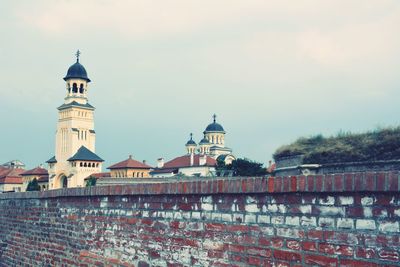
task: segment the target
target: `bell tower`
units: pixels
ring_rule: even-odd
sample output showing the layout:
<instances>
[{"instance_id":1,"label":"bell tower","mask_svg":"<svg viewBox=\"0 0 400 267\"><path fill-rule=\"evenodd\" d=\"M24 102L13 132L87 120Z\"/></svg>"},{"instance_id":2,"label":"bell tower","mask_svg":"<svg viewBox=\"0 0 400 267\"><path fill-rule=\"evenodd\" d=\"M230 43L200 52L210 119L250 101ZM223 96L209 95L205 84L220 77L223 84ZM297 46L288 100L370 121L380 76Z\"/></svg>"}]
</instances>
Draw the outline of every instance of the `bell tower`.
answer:
<instances>
[{"instance_id":1,"label":"bell tower","mask_svg":"<svg viewBox=\"0 0 400 267\"><path fill-rule=\"evenodd\" d=\"M66 83L66 96L62 105L58 109L59 114L56 133L56 138L55 157L49 160L49 188L52 189L63 187L79 187L84 186L84 178L95 172L101 172L101 163L103 160L94 154L95 148L94 113L95 108L88 103L88 83L90 82L85 67L79 63L80 51L78 50L76 54L76 62L68 68L67 75L63 78Z\"/></svg>"}]
</instances>

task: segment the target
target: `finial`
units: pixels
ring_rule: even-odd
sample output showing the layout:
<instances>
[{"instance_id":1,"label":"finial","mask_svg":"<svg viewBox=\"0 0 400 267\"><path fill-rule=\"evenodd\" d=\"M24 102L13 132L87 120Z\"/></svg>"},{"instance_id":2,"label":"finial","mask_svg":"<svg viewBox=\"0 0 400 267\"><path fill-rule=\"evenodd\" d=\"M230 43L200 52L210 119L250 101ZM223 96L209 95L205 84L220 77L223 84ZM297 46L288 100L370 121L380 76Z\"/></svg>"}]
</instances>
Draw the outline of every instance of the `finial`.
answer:
<instances>
[{"instance_id":1,"label":"finial","mask_svg":"<svg viewBox=\"0 0 400 267\"><path fill-rule=\"evenodd\" d=\"M193 133L190 133L190 140L194 140L191 138L193 137Z\"/></svg>"},{"instance_id":2,"label":"finial","mask_svg":"<svg viewBox=\"0 0 400 267\"><path fill-rule=\"evenodd\" d=\"M129 159L132 159L132 155L129 155Z\"/></svg>"},{"instance_id":3,"label":"finial","mask_svg":"<svg viewBox=\"0 0 400 267\"><path fill-rule=\"evenodd\" d=\"M78 49L75 55L76 55L77 61L78 63L79 61L79 57L81 53L79 50L80 49Z\"/></svg>"},{"instance_id":4,"label":"finial","mask_svg":"<svg viewBox=\"0 0 400 267\"><path fill-rule=\"evenodd\" d=\"M213 116L213 121L215 124L216 120L217 115L215 113Z\"/></svg>"}]
</instances>

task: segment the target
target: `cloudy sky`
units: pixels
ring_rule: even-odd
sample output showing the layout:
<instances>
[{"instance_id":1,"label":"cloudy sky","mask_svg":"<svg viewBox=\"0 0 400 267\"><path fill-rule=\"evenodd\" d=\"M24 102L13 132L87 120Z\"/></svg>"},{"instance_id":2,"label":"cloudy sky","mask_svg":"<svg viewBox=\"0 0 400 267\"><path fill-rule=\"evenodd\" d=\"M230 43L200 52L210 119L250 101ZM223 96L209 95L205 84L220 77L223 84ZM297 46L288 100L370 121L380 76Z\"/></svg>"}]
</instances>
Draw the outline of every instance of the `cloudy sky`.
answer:
<instances>
[{"instance_id":1,"label":"cloudy sky","mask_svg":"<svg viewBox=\"0 0 400 267\"><path fill-rule=\"evenodd\" d=\"M227 132L226 142L238 157L246 157L262 162L268 161L276 148L293 141L298 137L322 133L328 135L343 131L361 132L380 126L394 126L400 124L400 1L396 0L216 0L154 0L116 1L112 0L26 1L2 0L0 4L0 110L1 119L0 163L19 158L31 168L53 156L58 106L62 104L65 93L64 76L69 66L75 62L74 53L78 48L82 51L81 62L86 68L92 81L89 93L90 103L96 107L95 128L97 133L96 152L106 160L106 166L126 158L130 153L138 160L144 159L153 164L158 157L169 159L185 153L184 145L191 131L198 142L214 112Z\"/></svg>"}]
</instances>

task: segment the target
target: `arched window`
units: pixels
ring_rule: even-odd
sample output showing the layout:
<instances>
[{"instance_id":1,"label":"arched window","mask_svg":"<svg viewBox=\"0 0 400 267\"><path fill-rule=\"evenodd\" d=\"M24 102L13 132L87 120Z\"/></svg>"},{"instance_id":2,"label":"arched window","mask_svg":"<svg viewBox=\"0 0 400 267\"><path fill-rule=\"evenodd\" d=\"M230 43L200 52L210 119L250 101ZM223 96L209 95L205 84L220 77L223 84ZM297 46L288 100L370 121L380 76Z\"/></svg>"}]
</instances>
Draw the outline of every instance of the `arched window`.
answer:
<instances>
[{"instance_id":1,"label":"arched window","mask_svg":"<svg viewBox=\"0 0 400 267\"><path fill-rule=\"evenodd\" d=\"M144 173L142 171L141 176L142 177L144 177Z\"/></svg>"},{"instance_id":2,"label":"arched window","mask_svg":"<svg viewBox=\"0 0 400 267\"><path fill-rule=\"evenodd\" d=\"M81 161L80 163L80 167L83 167L83 163Z\"/></svg>"},{"instance_id":3,"label":"arched window","mask_svg":"<svg viewBox=\"0 0 400 267\"><path fill-rule=\"evenodd\" d=\"M97 168L99 165L99 163L97 163L96 166Z\"/></svg>"},{"instance_id":4,"label":"arched window","mask_svg":"<svg viewBox=\"0 0 400 267\"><path fill-rule=\"evenodd\" d=\"M85 167L87 167L87 163L85 161L84 166Z\"/></svg>"},{"instance_id":5,"label":"arched window","mask_svg":"<svg viewBox=\"0 0 400 267\"><path fill-rule=\"evenodd\" d=\"M84 88L82 83L81 82L79 89L79 93L82 94L84 93Z\"/></svg>"},{"instance_id":6,"label":"arched window","mask_svg":"<svg viewBox=\"0 0 400 267\"><path fill-rule=\"evenodd\" d=\"M76 83L73 83L73 90L72 88L73 93L77 93L78 92L78 88Z\"/></svg>"}]
</instances>

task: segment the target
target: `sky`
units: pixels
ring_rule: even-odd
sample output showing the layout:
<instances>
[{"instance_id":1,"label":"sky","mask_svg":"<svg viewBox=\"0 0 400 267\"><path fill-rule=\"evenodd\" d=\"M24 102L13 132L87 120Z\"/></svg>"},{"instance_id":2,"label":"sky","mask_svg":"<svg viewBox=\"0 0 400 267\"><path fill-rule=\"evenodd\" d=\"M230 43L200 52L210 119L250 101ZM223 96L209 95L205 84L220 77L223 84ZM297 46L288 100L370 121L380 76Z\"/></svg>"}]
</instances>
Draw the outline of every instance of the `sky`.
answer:
<instances>
[{"instance_id":1,"label":"sky","mask_svg":"<svg viewBox=\"0 0 400 267\"><path fill-rule=\"evenodd\" d=\"M400 121L400 1L396 0L209 0L118 0L76 0L62 1L38 0L34 1L2 0L0 6L0 113L1 119L0 148L0 163L15 159L23 161L28 168L38 166L54 155L57 108L63 103L66 92L63 79L69 66L75 62L74 54L78 48L82 52L80 61L85 67L90 78L89 101L95 107L96 153L106 160L103 168L125 159L130 155L154 165L157 158L163 157L167 160L186 153L184 145L193 131L195 141L199 141L205 128L212 120L212 114L217 114L217 120L226 130L226 145L232 148L235 156L249 158L265 164L279 146L293 142L299 137L318 134L333 135L340 131L363 132L377 127L398 126Z\"/></svg>"}]
</instances>

